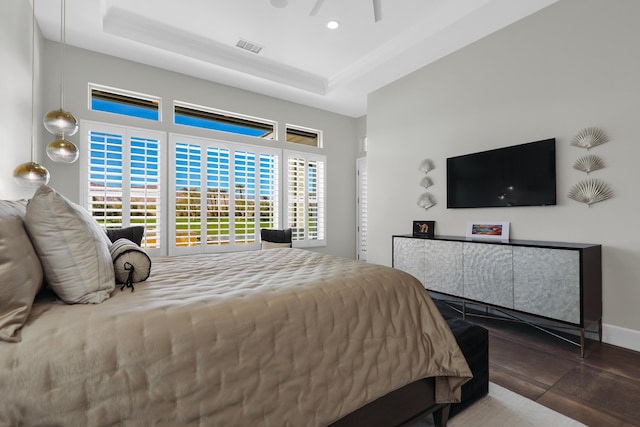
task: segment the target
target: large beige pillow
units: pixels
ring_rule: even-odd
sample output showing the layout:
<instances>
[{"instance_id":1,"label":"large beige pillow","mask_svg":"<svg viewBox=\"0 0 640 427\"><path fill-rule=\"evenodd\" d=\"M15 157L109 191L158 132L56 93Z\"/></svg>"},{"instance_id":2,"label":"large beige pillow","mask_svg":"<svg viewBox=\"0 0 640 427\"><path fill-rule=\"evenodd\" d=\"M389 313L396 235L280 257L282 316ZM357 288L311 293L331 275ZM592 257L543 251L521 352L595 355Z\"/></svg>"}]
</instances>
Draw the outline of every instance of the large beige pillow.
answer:
<instances>
[{"instance_id":1,"label":"large beige pillow","mask_svg":"<svg viewBox=\"0 0 640 427\"><path fill-rule=\"evenodd\" d=\"M57 295L66 303L99 303L109 298L115 287L114 271L109 249L111 243L105 233L87 211L44 184L39 188L27 205L25 225L44 269L45 280Z\"/></svg>"},{"instance_id":2,"label":"large beige pillow","mask_svg":"<svg viewBox=\"0 0 640 427\"><path fill-rule=\"evenodd\" d=\"M30 312L34 299L42 284L43 274L40 262L24 227L23 220L26 202L0 201L0 341L19 342L21 338L20 332Z\"/></svg>"}]
</instances>

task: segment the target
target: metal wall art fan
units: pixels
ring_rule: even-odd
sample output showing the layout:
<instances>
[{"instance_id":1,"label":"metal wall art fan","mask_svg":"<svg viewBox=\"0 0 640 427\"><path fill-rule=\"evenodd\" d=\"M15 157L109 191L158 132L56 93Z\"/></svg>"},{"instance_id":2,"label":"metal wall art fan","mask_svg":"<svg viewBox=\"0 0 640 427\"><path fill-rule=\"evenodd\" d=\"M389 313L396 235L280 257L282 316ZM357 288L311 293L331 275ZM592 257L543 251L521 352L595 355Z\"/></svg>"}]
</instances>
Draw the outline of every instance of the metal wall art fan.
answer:
<instances>
[{"instance_id":1,"label":"metal wall art fan","mask_svg":"<svg viewBox=\"0 0 640 427\"><path fill-rule=\"evenodd\" d=\"M382 15L381 0L372 0L373 5L374 19L376 23L382 19ZM325 0L316 0L316 2L310 13L310 16L315 16L318 12ZM273 5L274 1L279 3L284 0L277 1L279 0L271 0Z\"/></svg>"}]
</instances>

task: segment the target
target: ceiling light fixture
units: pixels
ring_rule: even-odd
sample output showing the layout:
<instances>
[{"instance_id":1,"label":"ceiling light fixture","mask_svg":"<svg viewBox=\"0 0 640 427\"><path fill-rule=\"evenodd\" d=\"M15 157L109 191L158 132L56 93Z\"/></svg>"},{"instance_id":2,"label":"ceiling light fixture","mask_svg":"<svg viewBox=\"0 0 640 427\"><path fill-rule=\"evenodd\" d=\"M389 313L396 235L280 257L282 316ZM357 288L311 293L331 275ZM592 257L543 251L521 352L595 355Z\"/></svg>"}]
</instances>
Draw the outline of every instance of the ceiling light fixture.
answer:
<instances>
[{"instance_id":1,"label":"ceiling light fixture","mask_svg":"<svg viewBox=\"0 0 640 427\"><path fill-rule=\"evenodd\" d=\"M58 138L47 145L47 154L50 159L56 162L67 163L72 163L76 161L79 155L79 151L76 145L65 138L74 135L78 129L78 124L76 118L70 113L64 110L64 52L66 31L66 0L61 0L61 24L60 47L60 108L49 112L44 117L43 122L46 129Z\"/></svg>"},{"instance_id":2,"label":"ceiling light fixture","mask_svg":"<svg viewBox=\"0 0 640 427\"><path fill-rule=\"evenodd\" d=\"M32 45L31 66L32 100L31 123L32 127L31 134L31 161L19 165L14 169L13 174L14 181L18 184L25 187L38 187L49 182L50 176L48 170L34 161L36 144L35 141L35 102L34 98L35 88L35 65L34 67L35 59L35 0L32 7Z\"/></svg>"},{"instance_id":3,"label":"ceiling light fixture","mask_svg":"<svg viewBox=\"0 0 640 427\"><path fill-rule=\"evenodd\" d=\"M327 22L327 28L332 30L337 29L340 25L338 21L334 20Z\"/></svg>"}]
</instances>

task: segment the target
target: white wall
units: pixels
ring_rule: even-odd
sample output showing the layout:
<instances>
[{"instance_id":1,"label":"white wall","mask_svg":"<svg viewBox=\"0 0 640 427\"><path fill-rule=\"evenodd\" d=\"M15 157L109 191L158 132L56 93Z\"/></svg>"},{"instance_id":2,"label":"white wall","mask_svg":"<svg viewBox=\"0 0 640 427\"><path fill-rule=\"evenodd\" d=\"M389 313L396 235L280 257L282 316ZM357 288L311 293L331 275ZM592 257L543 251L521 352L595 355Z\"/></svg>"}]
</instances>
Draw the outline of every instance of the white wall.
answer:
<instances>
[{"instance_id":1,"label":"white wall","mask_svg":"<svg viewBox=\"0 0 640 427\"><path fill-rule=\"evenodd\" d=\"M638 0L563 0L402 79L370 95L367 119L369 182L369 261L390 265L391 261L391 235L410 233L413 219L435 220L437 235L464 235L466 222L472 220L510 221L512 238L593 243L603 244L603 304L606 341L640 350L640 250L637 220L640 209L640 143L637 123L640 111L640 28L637 24L640 8ZM557 206L453 210L446 208L446 157L544 139L557 137ZM611 141L589 151L604 158L606 168L591 175L609 183L615 192L614 198L588 207L565 197L569 188L587 176L572 168L573 162L588 151L568 145L571 139L579 130L592 126L601 127L609 136ZM426 212L415 204L421 192L418 165L423 158L435 160L436 168L430 175L436 183L431 189L438 204Z\"/></svg>"},{"instance_id":2,"label":"white wall","mask_svg":"<svg viewBox=\"0 0 640 427\"><path fill-rule=\"evenodd\" d=\"M32 59L31 55L32 43L32 11L30 1L0 0L0 56L1 60L0 73L0 93L2 97L0 104L0 199L17 199L30 197L34 190L18 186L12 178L14 168L23 163L31 161L32 113ZM41 119L39 82L40 50L42 39L37 29L35 49L35 95L36 105L35 122ZM40 154L45 151L40 149L40 143L36 142L37 148L34 161L39 162Z\"/></svg>"}]
</instances>

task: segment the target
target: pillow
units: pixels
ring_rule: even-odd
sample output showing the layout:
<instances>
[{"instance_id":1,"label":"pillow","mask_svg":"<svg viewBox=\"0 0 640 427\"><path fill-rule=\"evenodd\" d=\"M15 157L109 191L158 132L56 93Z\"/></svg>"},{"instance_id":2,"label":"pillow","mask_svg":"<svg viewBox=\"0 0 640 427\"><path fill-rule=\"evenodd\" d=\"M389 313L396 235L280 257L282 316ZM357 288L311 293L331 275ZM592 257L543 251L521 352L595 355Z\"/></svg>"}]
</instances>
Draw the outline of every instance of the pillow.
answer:
<instances>
[{"instance_id":1,"label":"pillow","mask_svg":"<svg viewBox=\"0 0 640 427\"><path fill-rule=\"evenodd\" d=\"M113 262L116 282L122 284L121 291L126 287L131 287L133 292L133 283L141 282L145 280L149 277L151 268L151 260L146 252L133 242L124 238L115 241L112 245L110 251Z\"/></svg>"},{"instance_id":2,"label":"pillow","mask_svg":"<svg viewBox=\"0 0 640 427\"><path fill-rule=\"evenodd\" d=\"M266 241L262 241L262 245L261 248L264 249L286 248L291 248L293 244L289 243L277 243Z\"/></svg>"},{"instance_id":3,"label":"pillow","mask_svg":"<svg viewBox=\"0 0 640 427\"><path fill-rule=\"evenodd\" d=\"M267 241L277 243L292 243L292 228L282 229L260 229L261 239L263 241Z\"/></svg>"},{"instance_id":4,"label":"pillow","mask_svg":"<svg viewBox=\"0 0 640 427\"><path fill-rule=\"evenodd\" d=\"M109 298L115 287L114 271L109 250L111 244L105 233L87 211L47 186L41 185L27 205L25 220L26 228L44 269L45 280L60 299L67 303L99 303Z\"/></svg>"},{"instance_id":5,"label":"pillow","mask_svg":"<svg viewBox=\"0 0 640 427\"><path fill-rule=\"evenodd\" d=\"M17 342L21 341L20 331L26 321L31 309L34 299L42 284L43 274L41 264L24 227L23 220L26 202L0 201L0 341Z\"/></svg>"},{"instance_id":6,"label":"pillow","mask_svg":"<svg viewBox=\"0 0 640 427\"><path fill-rule=\"evenodd\" d=\"M141 246L142 238L143 238L145 229L144 226L132 226L128 227L114 229L105 229L106 234L112 243L122 238L128 239L130 241L134 242L137 246Z\"/></svg>"}]
</instances>

